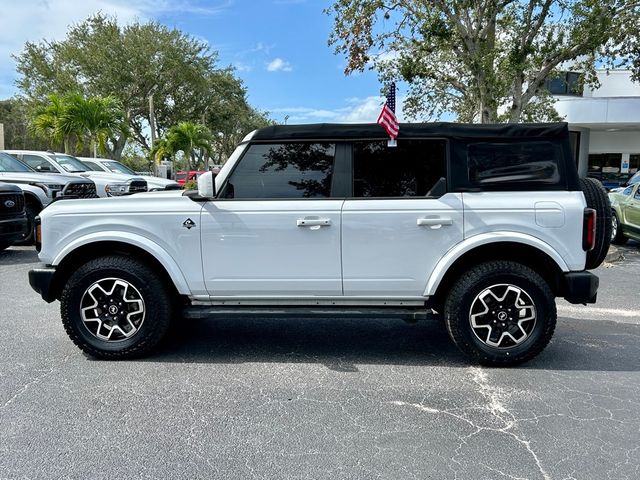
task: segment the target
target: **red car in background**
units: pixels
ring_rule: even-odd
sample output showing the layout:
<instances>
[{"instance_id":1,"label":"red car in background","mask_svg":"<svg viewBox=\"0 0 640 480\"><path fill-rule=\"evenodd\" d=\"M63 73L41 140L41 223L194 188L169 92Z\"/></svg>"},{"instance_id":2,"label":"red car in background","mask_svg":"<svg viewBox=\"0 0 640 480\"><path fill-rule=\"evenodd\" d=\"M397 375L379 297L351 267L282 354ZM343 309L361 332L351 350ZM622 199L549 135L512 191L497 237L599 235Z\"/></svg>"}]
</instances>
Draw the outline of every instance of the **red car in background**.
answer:
<instances>
[{"instance_id":1,"label":"red car in background","mask_svg":"<svg viewBox=\"0 0 640 480\"><path fill-rule=\"evenodd\" d=\"M193 180L197 180L197 178L206 171L180 171L175 173L175 178L176 182L182 186L184 186L186 182Z\"/></svg>"},{"instance_id":2,"label":"red car in background","mask_svg":"<svg viewBox=\"0 0 640 480\"><path fill-rule=\"evenodd\" d=\"M175 173L175 179L177 183L184 187L185 183L192 180L197 180L198 177L207 171L180 171ZM220 171L220 166L215 166L210 170L216 174Z\"/></svg>"}]
</instances>

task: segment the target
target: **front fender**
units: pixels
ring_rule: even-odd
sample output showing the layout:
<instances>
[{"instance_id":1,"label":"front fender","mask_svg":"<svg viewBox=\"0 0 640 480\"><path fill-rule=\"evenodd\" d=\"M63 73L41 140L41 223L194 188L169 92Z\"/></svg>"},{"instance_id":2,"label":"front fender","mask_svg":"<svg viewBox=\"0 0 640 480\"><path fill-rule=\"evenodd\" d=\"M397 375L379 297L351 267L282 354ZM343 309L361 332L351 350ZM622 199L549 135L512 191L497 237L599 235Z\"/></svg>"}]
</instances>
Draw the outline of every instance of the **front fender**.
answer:
<instances>
[{"instance_id":1,"label":"front fender","mask_svg":"<svg viewBox=\"0 0 640 480\"><path fill-rule=\"evenodd\" d=\"M179 293L185 295L190 295L191 291L187 283L186 278L173 257L156 243L140 235L131 232L103 231L88 234L75 239L58 252L51 264L55 266L59 265L66 256L78 248L91 243L107 241L119 242L129 244L141 248L157 259L165 268Z\"/></svg>"},{"instance_id":2,"label":"front fender","mask_svg":"<svg viewBox=\"0 0 640 480\"><path fill-rule=\"evenodd\" d=\"M519 243L536 248L543 252L553 259L558 266L564 273L570 270L560 254L548 244L533 236L517 232L505 232L494 232L472 236L464 240L448 251L439 261L429 277L424 294L426 296L431 296L435 294L440 283L448 270L453 264L458 259L468 252L478 247L492 243L503 242Z\"/></svg>"}]
</instances>

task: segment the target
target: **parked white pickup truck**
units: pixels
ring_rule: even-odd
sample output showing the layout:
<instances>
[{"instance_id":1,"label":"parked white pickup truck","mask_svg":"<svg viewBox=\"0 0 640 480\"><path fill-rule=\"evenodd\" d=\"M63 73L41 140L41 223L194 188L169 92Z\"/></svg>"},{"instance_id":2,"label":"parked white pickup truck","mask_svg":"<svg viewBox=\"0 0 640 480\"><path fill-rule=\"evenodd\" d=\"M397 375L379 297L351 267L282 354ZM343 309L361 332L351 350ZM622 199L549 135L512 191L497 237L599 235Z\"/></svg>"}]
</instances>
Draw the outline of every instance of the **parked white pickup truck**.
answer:
<instances>
[{"instance_id":1,"label":"parked white pickup truck","mask_svg":"<svg viewBox=\"0 0 640 480\"><path fill-rule=\"evenodd\" d=\"M75 157L71 155L49 151L5 150L6 153L10 154L40 173L47 173L51 172L89 179L96 185L96 192L99 197L110 197L128 195L147 191L147 182L138 176L134 175L91 171L80 161Z\"/></svg>"},{"instance_id":2,"label":"parked white pickup truck","mask_svg":"<svg viewBox=\"0 0 640 480\"><path fill-rule=\"evenodd\" d=\"M566 124L514 125L467 125L443 124L402 124L396 147L390 147L379 125L317 125L273 126L251 133L241 143L214 180L211 172L200 176L198 191L169 191L87 203L70 201L52 205L42 213L39 238L40 258L44 266L29 272L31 285L46 301L61 300L62 321L71 339L84 351L99 358L129 358L147 353L164 337L170 324L191 317L226 315L344 315L421 318L438 311L454 343L475 361L496 366L524 362L541 352L550 340L556 324L555 296L576 303L595 303L599 279L588 271L604 261L611 234L610 209L605 191L596 182L578 179Z\"/></svg>"}]
</instances>

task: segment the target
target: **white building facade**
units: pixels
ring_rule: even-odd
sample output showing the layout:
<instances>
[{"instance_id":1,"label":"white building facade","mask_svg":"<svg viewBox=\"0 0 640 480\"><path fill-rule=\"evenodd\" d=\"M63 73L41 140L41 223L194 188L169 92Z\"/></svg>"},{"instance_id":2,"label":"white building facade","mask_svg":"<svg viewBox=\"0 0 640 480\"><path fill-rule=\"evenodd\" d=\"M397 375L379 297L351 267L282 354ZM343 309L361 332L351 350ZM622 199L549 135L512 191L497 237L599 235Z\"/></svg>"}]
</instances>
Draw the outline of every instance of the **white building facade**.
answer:
<instances>
[{"instance_id":1,"label":"white building facade","mask_svg":"<svg viewBox=\"0 0 640 480\"><path fill-rule=\"evenodd\" d=\"M640 168L640 83L631 82L631 71L598 71L598 76L601 86L595 90L586 86L582 92L572 90L572 84L579 74L567 73L564 78L550 82L548 87L557 99L555 106L559 114L569 122L581 176L590 176L601 179L604 185L610 188L623 183Z\"/></svg>"}]
</instances>

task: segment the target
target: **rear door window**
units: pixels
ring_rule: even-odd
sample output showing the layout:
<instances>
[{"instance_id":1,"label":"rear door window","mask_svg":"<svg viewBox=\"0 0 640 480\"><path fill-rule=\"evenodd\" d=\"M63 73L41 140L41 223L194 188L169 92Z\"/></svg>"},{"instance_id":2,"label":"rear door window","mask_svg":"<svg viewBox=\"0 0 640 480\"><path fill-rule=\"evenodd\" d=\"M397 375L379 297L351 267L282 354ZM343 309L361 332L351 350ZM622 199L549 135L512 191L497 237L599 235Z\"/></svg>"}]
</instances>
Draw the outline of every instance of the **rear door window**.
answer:
<instances>
[{"instance_id":1,"label":"rear door window","mask_svg":"<svg viewBox=\"0 0 640 480\"><path fill-rule=\"evenodd\" d=\"M468 145L468 173L471 184L477 186L482 186L518 184L525 185L554 184L560 183L561 177L560 167L563 155L561 146L547 141L528 141L526 142L494 143L477 143Z\"/></svg>"},{"instance_id":2,"label":"rear door window","mask_svg":"<svg viewBox=\"0 0 640 480\"><path fill-rule=\"evenodd\" d=\"M446 141L437 139L429 140L404 140L399 140L396 147L389 147L387 141L371 141L353 142L353 197L376 197L380 198L407 197L438 197L446 192Z\"/></svg>"}]
</instances>

